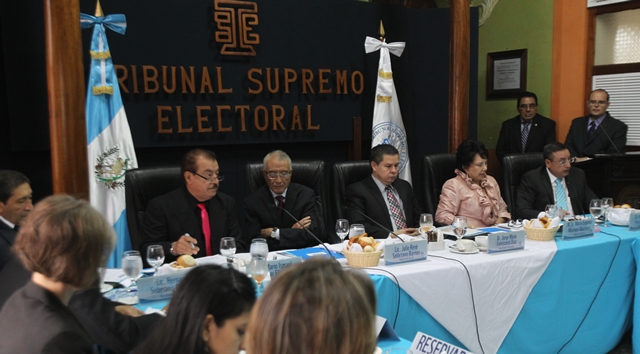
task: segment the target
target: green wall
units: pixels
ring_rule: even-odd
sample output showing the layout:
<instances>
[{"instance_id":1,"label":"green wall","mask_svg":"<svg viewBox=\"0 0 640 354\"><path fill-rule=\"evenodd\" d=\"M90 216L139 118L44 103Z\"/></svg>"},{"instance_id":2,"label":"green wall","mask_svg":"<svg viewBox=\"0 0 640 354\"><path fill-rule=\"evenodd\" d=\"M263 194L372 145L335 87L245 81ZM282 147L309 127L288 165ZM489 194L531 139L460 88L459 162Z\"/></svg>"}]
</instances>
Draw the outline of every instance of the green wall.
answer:
<instances>
[{"instance_id":1,"label":"green wall","mask_svg":"<svg viewBox=\"0 0 640 354\"><path fill-rule=\"evenodd\" d=\"M498 138L501 125L503 121L518 114L516 107L516 99L486 100L486 69L487 53L521 49L528 49L527 80L526 90L536 93L539 105L538 113L549 118L550 110L552 66L553 6L553 0L500 0L494 8L489 18L479 30L478 86L478 139L484 143L488 149L494 149ZM476 0L472 4L477 5L482 1Z\"/></svg>"}]
</instances>

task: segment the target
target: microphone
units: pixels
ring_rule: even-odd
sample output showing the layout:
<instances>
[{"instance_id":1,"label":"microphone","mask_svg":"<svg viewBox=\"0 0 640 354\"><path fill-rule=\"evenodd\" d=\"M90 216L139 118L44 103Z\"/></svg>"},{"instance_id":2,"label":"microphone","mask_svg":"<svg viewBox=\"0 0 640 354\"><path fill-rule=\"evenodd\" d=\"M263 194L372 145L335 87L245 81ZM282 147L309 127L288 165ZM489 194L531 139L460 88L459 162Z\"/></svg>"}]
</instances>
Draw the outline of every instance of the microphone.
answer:
<instances>
[{"instance_id":1,"label":"microphone","mask_svg":"<svg viewBox=\"0 0 640 354\"><path fill-rule=\"evenodd\" d=\"M352 209L369 220L375 224L389 233L395 236L395 238L400 239L402 242L406 242L395 233L372 218L360 211L360 210L354 208ZM349 210L348 206L342 206L343 210Z\"/></svg>"},{"instance_id":2,"label":"microphone","mask_svg":"<svg viewBox=\"0 0 640 354\"><path fill-rule=\"evenodd\" d=\"M621 153L620 151L615 144L604 128L603 126L602 129L606 136L617 152L617 153ZM602 126L602 123L598 125L598 128Z\"/></svg>"},{"instance_id":3,"label":"microphone","mask_svg":"<svg viewBox=\"0 0 640 354\"><path fill-rule=\"evenodd\" d=\"M282 207L281 206L277 206L273 204L268 204L272 207L283 211L291 217L299 225L321 245L323 246L329 255L333 260L337 261L331 252L323 242L314 234L306 227L302 225L300 221L288 211Z\"/></svg>"}]
</instances>

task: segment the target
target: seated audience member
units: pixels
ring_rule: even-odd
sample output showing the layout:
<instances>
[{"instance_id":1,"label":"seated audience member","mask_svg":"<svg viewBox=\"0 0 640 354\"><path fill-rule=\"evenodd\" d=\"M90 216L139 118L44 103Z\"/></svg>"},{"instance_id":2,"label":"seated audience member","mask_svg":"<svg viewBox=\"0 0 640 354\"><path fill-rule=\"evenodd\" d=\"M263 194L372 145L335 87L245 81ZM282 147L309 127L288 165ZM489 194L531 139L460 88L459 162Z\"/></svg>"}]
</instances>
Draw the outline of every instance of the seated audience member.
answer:
<instances>
[{"instance_id":1,"label":"seated audience member","mask_svg":"<svg viewBox=\"0 0 640 354\"><path fill-rule=\"evenodd\" d=\"M135 351L135 353L186 353L237 354L244 346L244 335L247 330L251 310L256 299L253 283L246 275L235 270L214 265L203 265L194 268L184 277L173 294L167 313L167 317ZM262 323L261 327L268 328L269 324Z\"/></svg>"},{"instance_id":2,"label":"seated audience member","mask_svg":"<svg viewBox=\"0 0 640 354\"><path fill-rule=\"evenodd\" d=\"M26 268L33 273L30 281L9 298L0 312L0 341L3 353L94 353L93 342L67 306L73 293L92 285L99 277L98 268L105 266L107 258L115 245L115 237L113 228L100 214L87 203L69 196L61 195L46 198L36 205L34 209L27 217L18 234L13 248Z\"/></svg>"},{"instance_id":3,"label":"seated audience member","mask_svg":"<svg viewBox=\"0 0 640 354\"><path fill-rule=\"evenodd\" d=\"M455 216L466 216L469 228L483 227L506 222L512 217L507 210L507 206L501 196L499 186L495 179L487 174L487 166L488 152L483 143L473 140L464 140L457 149L456 160L458 167L455 171L457 177L447 180L443 186L435 218L437 223L449 225L453 222Z\"/></svg>"},{"instance_id":4,"label":"seated audience member","mask_svg":"<svg viewBox=\"0 0 640 354\"><path fill-rule=\"evenodd\" d=\"M590 201L598 198L587 185L585 173L580 169L571 166L572 160L571 154L567 146L558 142L553 142L544 147L544 166L539 167L524 174L517 192L516 207L517 218L528 219L536 218L539 213L545 210L546 205L555 204L563 209L564 214L578 215L588 213Z\"/></svg>"},{"instance_id":5,"label":"seated audience member","mask_svg":"<svg viewBox=\"0 0 640 354\"><path fill-rule=\"evenodd\" d=\"M407 234L413 236L418 235L418 227L420 215L422 211L414 194L411 185L406 181L398 178L399 152L393 145L381 144L371 149L369 158L372 171L371 176L346 188L347 217L351 224L364 224L366 233L376 238L387 238L389 234L388 230L392 230L396 234ZM381 227L361 214L366 215L385 227Z\"/></svg>"},{"instance_id":6,"label":"seated audience member","mask_svg":"<svg viewBox=\"0 0 640 354\"><path fill-rule=\"evenodd\" d=\"M337 262L327 259L313 259L289 267L278 274L260 297L251 316L247 338L247 354L299 353L314 354L339 353L373 353L376 346L375 317L376 309L376 294L371 280L355 272L343 270Z\"/></svg>"},{"instance_id":7,"label":"seated audience member","mask_svg":"<svg viewBox=\"0 0 640 354\"><path fill-rule=\"evenodd\" d=\"M571 156L578 157L591 157L597 154L602 154L621 153L625 152L628 127L625 123L612 117L607 110L610 104L608 91L597 89L590 93L589 99L587 105L589 112L589 116L574 118L566 138L565 143L570 152Z\"/></svg>"},{"instance_id":8,"label":"seated audience member","mask_svg":"<svg viewBox=\"0 0 640 354\"><path fill-rule=\"evenodd\" d=\"M542 152L544 146L551 142L556 141L556 122L537 113L538 105L537 94L525 91L521 93L517 101L517 108L519 115L503 122L496 147L496 153L499 160L502 163L504 157L508 154L531 152Z\"/></svg>"},{"instance_id":9,"label":"seated audience member","mask_svg":"<svg viewBox=\"0 0 640 354\"><path fill-rule=\"evenodd\" d=\"M181 166L181 171L185 184L179 188L164 195L153 199L149 202L143 218L142 229L142 243L140 247L141 254L146 254L146 247L152 244L159 244L163 246L167 262L172 262L180 255L186 254L200 257L218 254L220 241L224 237L235 237L239 253L245 249L241 239L241 234L237 219L234 199L226 194L218 192L219 184L224 178L220 171L216 155L209 150L195 149L188 152L183 158Z\"/></svg>"},{"instance_id":10,"label":"seated audience member","mask_svg":"<svg viewBox=\"0 0 640 354\"><path fill-rule=\"evenodd\" d=\"M29 179L23 174L19 172L11 170L0 170L0 271L5 265L11 256L10 251L16 236L17 230L33 207L32 200L32 191Z\"/></svg>"},{"instance_id":11,"label":"seated audience member","mask_svg":"<svg viewBox=\"0 0 640 354\"><path fill-rule=\"evenodd\" d=\"M308 232L304 230L303 226L320 238L324 237L320 232L319 226L322 222L322 215L320 208L316 208L314 191L308 187L291 182L292 175L291 158L284 152L276 149L265 156L263 162L263 173L266 184L255 191L244 200L244 205L249 239L260 238L266 238L270 251L306 247L319 244ZM285 212L278 208L283 208L300 221L299 223Z\"/></svg>"}]
</instances>

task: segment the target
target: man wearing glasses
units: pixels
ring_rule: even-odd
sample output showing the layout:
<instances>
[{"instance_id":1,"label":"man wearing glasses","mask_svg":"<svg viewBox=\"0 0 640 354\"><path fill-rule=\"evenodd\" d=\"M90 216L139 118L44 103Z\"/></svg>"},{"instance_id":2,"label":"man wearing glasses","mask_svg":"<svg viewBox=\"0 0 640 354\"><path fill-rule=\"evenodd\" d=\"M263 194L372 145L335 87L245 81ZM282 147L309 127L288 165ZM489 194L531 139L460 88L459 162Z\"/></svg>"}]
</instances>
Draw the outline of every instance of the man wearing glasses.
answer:
<instances>
[{"instance_id":1,"label":"man wearing glasses","mask_svg":"<svg viewBox=\"0 0 640 354\"><path fill-rule=\"evenodd\" d=\"M582 170L571 166L575 161L566 145L558 142L552 142L544 147L543 155L545 165L530 171L524 174L517 192L516 207L516 214L518 219L531 219L536 218L540 212L545 210L546 205L553 204L563 209L563 215L580 215L589 212L589 202L597 197L587 185L585 174Z\"/></svg>"},{"instance_id":2,"label":"man wearing glasses","mask_svg":"<svg viewBox=\"0 0 640 354\"><path fill-rule=\"evenodd\" d=\"M269 251L309 247L319 243L302 227L306 228L322 240L324 236L320 234L321 212L316 207L314 202L316 198L313 190L305 186L295 183L291 183L292 171L290 158L284 151L276 150L266 155L263 160L263 175L267 184L255 191L244 200L245 214L249 239L260 238L267 239ZM299 222L290 216L286 211L292 214Z\"/></svg>"},{"instance_id":3,"label":"man wearing glasses","mask_svg":"<svg viewBox=\"0 0 640 354\"><path fill-rule=\"evenodd\" d=\"M607 111L610 103L608 92L602 89L597 89L592 91L587 102L587 106L589 111L589 115L585 117L580 117L573 120L565 142L569 149L572 156L579 157L592 157L597 154L623 153L625 150L628 126L625 123L612 117Z\"/></svg>"},{"instance_id":4,"label":"man wearing glasses","mask_svg":"<svg viewBox=\"0 0 640 354\"><path fill-rule=\"evenodd\" d=\"M520 94L517 103L517 108L519 115L503 122L496 148L496 153L501 164L503 159L508 154L531 152L542 152L545 145L556 140L556 122L537 113L538 103L536 93L526 91Z\"/></svg>"},{"instance_id":5,"label":"man wearing glasses","mask_svg":"<svg viewBox=\"0 0 640 354\"><path fill-rule=\"evenodd\" d=\"M234 199L226 194L218 192L219 184L224 178L219 169L216 155L209 150L195 149L188 152L183 158L181 166L181 173L185 184L179 188L164 195L151 200L144 215L142 230L143 238L141 246L141 253L146 255L146 247L152 244L158 244L163 246L167 262L173 261L180 255L192 255L196 257L200 257L218 254L221 237L235 237L239 253L245 250L237 220Z\"/></svg>"}]
</instances>

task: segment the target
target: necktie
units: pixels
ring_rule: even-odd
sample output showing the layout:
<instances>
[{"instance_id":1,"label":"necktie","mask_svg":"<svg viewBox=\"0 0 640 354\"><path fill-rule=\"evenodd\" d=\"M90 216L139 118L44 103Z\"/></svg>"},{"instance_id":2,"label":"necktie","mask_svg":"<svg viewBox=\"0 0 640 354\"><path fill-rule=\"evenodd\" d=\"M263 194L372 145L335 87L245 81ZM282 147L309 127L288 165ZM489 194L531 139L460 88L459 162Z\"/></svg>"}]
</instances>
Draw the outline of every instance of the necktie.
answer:
<instances>
[{"instance_id":1,"label":"necktie","mask_svg":"<svg viewBox=\"0 0 640 354\"><path fill-rule=\"evenodd\" d=\"M587 135L588 140L590 140L595 136L596 126L596 125L594 121L591 121L590 126L588 132L588 137Z\"/></svg>"},{"instance_id":2,"label":"necktie","mask_svg":"<svg viewBox=\"0 0 640 354\"><path fill-rule=\"evenodd\" d=\"M212 255L211 244L211 232L210 228L209 215L207 211L204 203L199 203L197 207L201 209L202 228L205 240L206 251L206 255L208 256Z\"/></svg>"},{"instance_id":3,"label":"necktie","mask_svg":"<svg viewBox=\"0 0 640 354\"><path fill-rule=\"evenodd\" d=\"M558 178L555 182L556 186L555 190L556 198L556 205L566 211L568 211L568 209L565 190L562 184L562 178Z\"/></svg>"},{"instance_id":4,"label":"necktie","mask_svg":"<svg viewBox=\"0 0 640 354\"><path fill-rule=\"evenodd\" d=\"M392 190L390 186L386 186L385 189L390 207L390 211L397 228L402 229L406 228L406 220L399 203Z\"/></svg>"},{"instance_id":5,"label":"necktie","mask_svg":"<svg viewBox=\"0 0 640 354\"><path fill-rule=\"evenodd\" d=\"M277 208L278 206L280 216L282 216L282 210L284 207L284 197L281 195L279 195L275 197L277 201Z\"/></svg>"},{"instance_id":6,"label":"necktie","mask_svg":"<svg viewBox=\"0 0 640 354\"><path fill-rule=\"evenodd\" d=\"M525 151L529 133L531 122L525 122L523 127L521 135L522 150L523 154Z\"/></svg>"}]
</instances>

